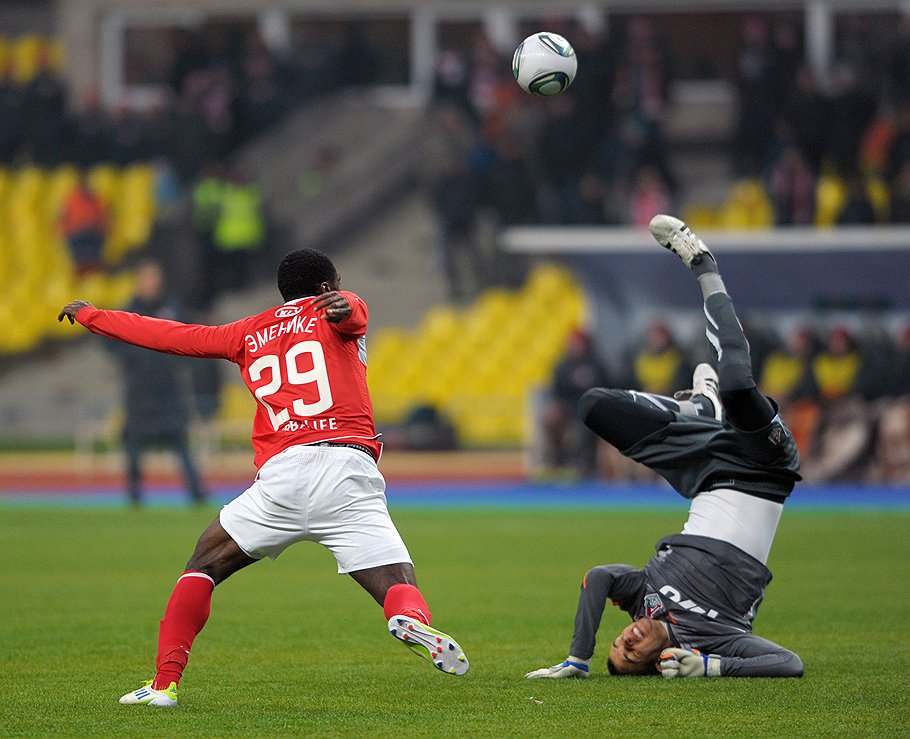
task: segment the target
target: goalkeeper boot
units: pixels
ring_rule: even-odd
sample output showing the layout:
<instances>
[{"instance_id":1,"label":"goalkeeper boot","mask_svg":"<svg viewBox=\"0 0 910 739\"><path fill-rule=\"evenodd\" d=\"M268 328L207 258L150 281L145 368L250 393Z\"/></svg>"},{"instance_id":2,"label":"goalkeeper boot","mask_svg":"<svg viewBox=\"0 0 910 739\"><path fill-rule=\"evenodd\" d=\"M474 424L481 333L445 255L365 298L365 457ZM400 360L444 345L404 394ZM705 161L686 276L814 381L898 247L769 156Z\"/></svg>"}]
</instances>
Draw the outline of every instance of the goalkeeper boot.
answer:
<instances>
[{"instance_id":1,"label":"goalkeeper boot","mask_svg":"<svg viewBox=\"0 0 910 739\"><path fill-rule=\"evenodd\" d=\"M178 702L177 697L177 682L172 682L165 690L157 690L152 687L153 680L149 680L140 688L130 693L123 695L119 701L122 704L137 705L146 705L160 707L167 707L176 706Z\"/></svg>"},{"instance_id":2,"label":"goalkeeper boot","mask_svg":"<svg viewBox=\"0 0 910 739\"><path fill-rule=\"evenodd\" d=\"M653 217L649 225L650 232L657 242L677 255L689 270L700 265L708 266L704 260L709 260L713 265L712 271L716 271L716 261L713 255L698 236L681 220L672 216L660 214Z\"/></svg>"},{"instance_id":3,"label":"goalkeeper boot","mask_svg":"<svg viewBox=\"0 0 910 739\"><path fill-rule=\"evenodd\" d=\"M674 398L678 400L690 400L698 410L699 404L697 397L702 396L711 402L713 411L711 415L718 421L722 421L722 407L719 395L719 382L717 373L711 365L706 363L700 363L695 368L693 375L693 389L674 392Z\"/></svg>"},{"instance_id":4,"label":"goalkeeper boot","mask_svg":"<svg viewBox=\"0 0 910 739\"><path fill-rule=\"evenodd\" d=\"M396 615L389 619L388 626L390 633L401 641L417 655L430 660L435 667L443 672L456 675L463 675L468 671L469 663L462 649L452 637L427 625L416 619L403 615Z\"/></svg>"},{"instance_id":5,"label":"goalkeeper boot","mask_svg":"<svg viewBox=\"0 0 910 739\"><path fill-rule=\"evenodd\" d=\"M589 677L589 661L580 659L570 655L566 660L559 664L547 668L543 668L530 672L525 675L525 679L562 679L566 678L575 679L583 679Z\"/></svg>"}]
</instances>

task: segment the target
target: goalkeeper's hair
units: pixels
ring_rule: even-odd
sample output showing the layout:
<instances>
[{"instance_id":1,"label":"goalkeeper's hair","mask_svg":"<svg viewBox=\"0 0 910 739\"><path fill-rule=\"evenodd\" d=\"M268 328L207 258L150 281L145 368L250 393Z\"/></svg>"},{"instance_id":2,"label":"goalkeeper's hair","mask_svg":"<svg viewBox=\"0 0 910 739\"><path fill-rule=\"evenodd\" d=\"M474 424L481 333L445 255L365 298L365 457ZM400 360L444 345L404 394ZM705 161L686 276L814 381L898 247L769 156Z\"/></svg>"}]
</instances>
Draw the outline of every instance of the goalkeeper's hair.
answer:
<instances>
[{"instance_id":1,"label":"goalkeeper's hair","mask_svg":"<svg viewBox=\"0 0 910 739\"><path fill-rule=\"evenodd\" d=\"M287 301L302 297L312 296L318 294L320 285L325 282L333 283L337 277L337 271L331 259L323 253L314 249L305 248L288 253L281 262L277 271L277 285L283 299Z\"/></svg>"},{"instance_id":2,"label":"goalkeeper's hair","mask_svg":"<svg viewBox=\"0 0 910 739\"><path fill-rule=\"evenodd\" d=\"M639 671L622 673L618 671L611 658L609 656L607 662L607 667L609 675L620 676L655 675L660 674L657 668L657 661L645 666L645 668Z\"/></svg>"}]
</instances>

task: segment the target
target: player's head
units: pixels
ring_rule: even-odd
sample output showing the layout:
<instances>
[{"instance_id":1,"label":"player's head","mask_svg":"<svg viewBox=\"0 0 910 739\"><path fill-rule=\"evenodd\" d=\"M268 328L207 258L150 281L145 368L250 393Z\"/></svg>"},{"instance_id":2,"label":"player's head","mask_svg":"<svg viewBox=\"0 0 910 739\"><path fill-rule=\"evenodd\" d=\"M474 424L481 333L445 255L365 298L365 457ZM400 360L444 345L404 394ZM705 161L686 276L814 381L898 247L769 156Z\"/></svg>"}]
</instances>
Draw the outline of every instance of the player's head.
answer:
<instances>
[{"instance_id":1,"label":"player's head","mask_svg":"<svg viewBox=\"0 0 910 739\"><path fill-rule=\"evenodd\" d=\"M277 270L277 286L285 301L316 295L333 290L339 289L340 277L332 261L324 254L317 250L305 248L288 253L282 260Z\"/></svg>"},{"instance_id":2,"label":"player's head","mask_svg":"<svg viewBox=\"0 0 910 739\"><path fill-rule=\"evenodd\" d=\"M614 675L633 675L656 674L661 651L670 645L666 630L660 622L650 618L641 618L629 625L614 641L610 649L608 660L608 671Z\"/></svg>"}]
</instances>

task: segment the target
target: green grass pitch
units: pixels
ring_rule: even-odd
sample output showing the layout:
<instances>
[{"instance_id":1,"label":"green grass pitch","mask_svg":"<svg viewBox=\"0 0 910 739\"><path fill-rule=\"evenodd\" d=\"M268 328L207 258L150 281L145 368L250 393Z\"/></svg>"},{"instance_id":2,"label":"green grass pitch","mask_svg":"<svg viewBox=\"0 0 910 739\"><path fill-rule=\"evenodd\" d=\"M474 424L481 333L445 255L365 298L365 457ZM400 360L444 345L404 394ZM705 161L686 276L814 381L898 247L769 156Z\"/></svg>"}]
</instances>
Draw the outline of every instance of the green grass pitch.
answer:
<instances>
[{"instance_id":1,"label":"green grass pitch","mask_svg":"<svg viewBox=\"0 0 910 739\"><path fill-rule=\"evenodd\" d=\"M786 511L769 564L775 574L756 622L756 632L798 651L807 667L800 680L664 680L658 677L623 679L607 677L602 649L588 681L524 681L524 672L562 660L569 642L579 581L588 566L609 562L645 563L658 538L681 527L683 511L573 510L398 510L392 512L415 558L419 581L434 613L434 624L459 639L472 663L464 679L443 675L415 657L387 634L381 610L348 578L336 576L331 555L316 545L297 544L275 562L258 563L217 588L209 624L197 640L176 709L119 706L118 697L152 675L158 621L169 592L198 535L216 509L67 509L2 507L0 513L0 736L465 736L891 736L910 733L910 598L910 513ZM612 639L628 619L611 607L602 623L602 644Z\"/></svg>"}]
</instances>

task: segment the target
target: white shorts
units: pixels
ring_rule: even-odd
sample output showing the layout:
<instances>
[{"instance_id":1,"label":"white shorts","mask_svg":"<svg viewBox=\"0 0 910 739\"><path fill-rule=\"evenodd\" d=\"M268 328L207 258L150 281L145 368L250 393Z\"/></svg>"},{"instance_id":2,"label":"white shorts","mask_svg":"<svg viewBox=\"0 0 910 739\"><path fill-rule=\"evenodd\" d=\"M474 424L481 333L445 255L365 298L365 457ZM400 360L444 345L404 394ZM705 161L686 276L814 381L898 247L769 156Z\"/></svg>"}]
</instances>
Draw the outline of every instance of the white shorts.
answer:
<instances>
[{"instance_id":1,"label":"white shorts","mask_svg":"<svg viewBox=\"0 0 910 739\"><path fill-rule=\"evenodd\" d=\"M258 559L267 556L274 559L288 546L299 541L314 541L328 548L335 556L340 574L388 564L411 562L409 554L388 513L385 492L385 482L373 459L361 451L345 447L322 447L298 445L287 449L268 460L261 468L251 487L224 507L220 514L220 524L248 556Z\"/></svg>"}]
</instances>

